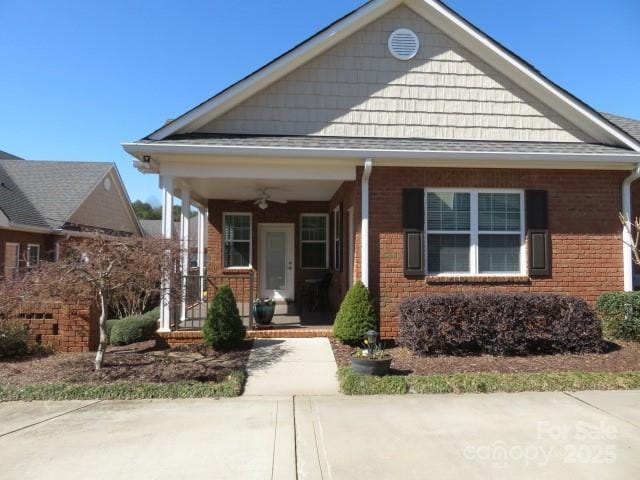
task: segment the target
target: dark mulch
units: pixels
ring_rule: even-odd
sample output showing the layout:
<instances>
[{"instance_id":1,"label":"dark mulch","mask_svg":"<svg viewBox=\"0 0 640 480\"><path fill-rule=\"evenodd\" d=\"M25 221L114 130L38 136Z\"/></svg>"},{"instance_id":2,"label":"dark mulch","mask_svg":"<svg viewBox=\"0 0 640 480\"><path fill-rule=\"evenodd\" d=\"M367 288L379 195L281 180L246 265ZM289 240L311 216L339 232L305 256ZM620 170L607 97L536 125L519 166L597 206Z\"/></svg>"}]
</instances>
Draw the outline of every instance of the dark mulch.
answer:
<instances>
[{"instance_id":1,"label":"dark mulch","mask_svg":"<svg viewBox=\"0 0 640 480\"><path fill-rule=\"evenodd\" d=\"M566 372L573 371L596 372L623 372L640 370L640 343L634 342L617 341L616 343L608 343L605 353L595 354L570 354L511 356L493 356L489 355L465 356L442 355L420 357L405 347L391 346L384 351L392 355L392 369L398 373L411 373L421 375L472 372L496 372L507 373L530 372ZM353 349L332 338L331 343L336 361L339 366L350 366L349 357Z\"/></svg>"},{"instance_id":2,"label":"dark mulch","mask_svg":"<svg viewBox=\"0 0 640 480\"><path fill-rule=\"evenodd\" d=\"M93 362L96 352L78 353L62 353L47 355L39 355L21 359L0 361L0 385L15 386L58 382L77 383L110 383L120 381L126 381L134 383L171 383L181 381L223 381L233 370L244 370L250 352L252 341L246 341L240 348L232 351L220 352L203 345L192 345L173 348L155 348L145 343L125 349L107 352L102 370L98 372L93 371Z\"/></svg>"}]
</instances>

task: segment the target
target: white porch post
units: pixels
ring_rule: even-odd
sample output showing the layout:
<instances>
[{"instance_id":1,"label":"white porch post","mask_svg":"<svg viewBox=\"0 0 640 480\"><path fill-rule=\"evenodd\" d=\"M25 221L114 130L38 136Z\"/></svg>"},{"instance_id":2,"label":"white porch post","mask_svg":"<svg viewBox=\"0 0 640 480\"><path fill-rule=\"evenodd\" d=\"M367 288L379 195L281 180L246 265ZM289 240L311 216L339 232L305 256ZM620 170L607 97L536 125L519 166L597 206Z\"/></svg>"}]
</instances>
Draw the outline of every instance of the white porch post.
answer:
<instances>
[{"instance_id":1,"label":"white porch post","mask_svg":"<svg viewBox=\"0 0 640 480\"><path fill-rule=\"evenodd\" d=\"M198 219L198 243L197 248L198 262L200 281L200 300L204 300L204 290L206 283L204 278L205 274L205 243L207 223L206 222L206 212L205 207L200 206L197 211Z\"/></svg>"},{"instance_id":2,"label":"white porch post","mask_svg":"<svg viewBox=\"0 0 640 480\"><path fill-rule=\"evenodd\" d=\"M172 214L174 193L173 188L173 177L160 175L160 186L162 193L162 238L167 239L172 239ZM158 332L171 332L171 323L170 299L167 294L170 289L170 274L167 272L162 281L162 288L160 316L160 324Z\"/></svg>"},{"instance_id":3,"label":"white porch post","mask_svg":"<svg viewBox=\"0 0 640 480\"><path fill-rule=\"evenodd\" d=\"M361 195L361 282L369 289L369 178L372 168L372 158L367 158L364 163L364 168L362 176Z\"/></svg>"},{"instance_id":4,"label":"white porch post","mask_svg":"<svg viewBox=\"0 0 640 480\"><path fill-rule=\"evenodd\" d=\"M186 309L187 279L189 272L189 248L190 250L189 237L190 209L191 205L190 190L185 185L181 189L181 237L182 261L181 260L182 285L181 316L180 314L181 321L186 321Z\"/></svg>"}]
</instances>

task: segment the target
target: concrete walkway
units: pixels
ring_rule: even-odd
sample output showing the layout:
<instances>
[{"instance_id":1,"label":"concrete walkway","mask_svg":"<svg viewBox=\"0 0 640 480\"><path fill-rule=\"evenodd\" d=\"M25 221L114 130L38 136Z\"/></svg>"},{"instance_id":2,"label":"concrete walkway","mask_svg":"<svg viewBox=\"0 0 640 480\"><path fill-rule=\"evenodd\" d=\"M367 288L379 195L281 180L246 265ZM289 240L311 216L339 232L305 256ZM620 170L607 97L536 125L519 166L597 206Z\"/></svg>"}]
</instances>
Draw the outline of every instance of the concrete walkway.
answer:
<instances>
[{"instance_id":1,"label":"concrete walkway","mask_svg":"<svg viewBox=\"0 0 640 480\"><path fill-rule=\"evenodd\" d=\"M640 391L614 391L606 392L383 396L375 397L316 396L186 400L0 403L0 478L5 479L120 479L139 478L168 479L345 479L362 478L391 479L515 479L636 479L640 470Z\"/></svg>"},{"instance_id":2,"label":"concrete walkway","mask_svg":"<svg viewBox=\"0 0 640 480\"><path fill-rule=\"evenodd\" d=\"M288 338L286 339L259 339L254 342L247 366L248 378L244 395L325 395L338 394L339 390L336 374L337 368L328 338Z\"/></svg>"}]
</instances>

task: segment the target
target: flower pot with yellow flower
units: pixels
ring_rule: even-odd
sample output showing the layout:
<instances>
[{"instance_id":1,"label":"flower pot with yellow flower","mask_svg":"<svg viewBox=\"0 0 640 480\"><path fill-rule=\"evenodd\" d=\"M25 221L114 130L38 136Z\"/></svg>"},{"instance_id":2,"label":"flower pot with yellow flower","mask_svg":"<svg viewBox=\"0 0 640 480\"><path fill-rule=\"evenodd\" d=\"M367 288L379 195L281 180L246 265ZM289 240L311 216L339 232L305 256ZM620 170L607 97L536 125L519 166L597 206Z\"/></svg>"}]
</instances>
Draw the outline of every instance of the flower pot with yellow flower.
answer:
<instances>
[{"instance_id":1,"label":"flower pot with yellow flower","mask_svg":"<svg viewBox=\"0 0 640 480\"><path fill-rule=\"evenodd\" d=\"M364 347L358 348L351 356L351 363L352 369L355 373L367 375L386 375L389 371L392 359L390 355L385 352L382 346L378 341L378 333L372 330L367 332L367 337L364 341Z\"/></svg>"}]
</instances>

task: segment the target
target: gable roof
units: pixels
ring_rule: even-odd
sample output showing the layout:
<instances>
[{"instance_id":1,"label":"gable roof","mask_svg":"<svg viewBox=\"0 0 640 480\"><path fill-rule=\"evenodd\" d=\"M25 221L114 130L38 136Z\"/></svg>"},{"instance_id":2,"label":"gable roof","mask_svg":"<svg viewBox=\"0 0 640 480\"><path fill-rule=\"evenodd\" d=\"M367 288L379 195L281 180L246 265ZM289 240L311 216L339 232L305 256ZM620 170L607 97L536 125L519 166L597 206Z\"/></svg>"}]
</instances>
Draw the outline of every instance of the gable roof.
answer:
<instances>
[{"instance_id":1,"label":"gable roof","mask_svg":"<svg viewBox=\"0 0 640 480\"><path fill-rule=\"evenodd\" d=\"M0 208L12 223L51 229L62 228L72 215L108 172L115 168L115 164L104 162L38 161L1 159L0 164Z\"/></svg>"},{"instance_id":2,"label":"gable roof","mask_svg":"<svg viewBox=\"0 0 640 480\"><path fill-rule=\"evenodd\" d=\"M640 151L640 142L614 124L610 122L593 109L548 79L526 62L437 0L372 0L343 17L271 62L145 137L150 140L162 140L174 134L189 133L216 118L320 54L397 6L404 4L429 21L500 72L504 73L525 90L534 95L561 115L601 143L616 145Z\"/></svg>"},{"instance_id":3,"label":"gable roof","mask_svg":"<svg viewBox=\"0 0 640 480\"><path fill-rule=\"evenodd\" d=\"M616 125L623 130L640 142L640 120L634 119L613 114L607 113L602 112L601 114L608 120L612 123Z\"/></svg>"},{"instance_id":4,"label":"gable roof","mask_svg":"<svg viewBox=\"0 0 640 480\"><path fill-rule=\"evenodd\" d=\"M22 158L9 153L4 151L0 150L0 159L9 159L22 160Z\"/></svg>"}]
</instances>

